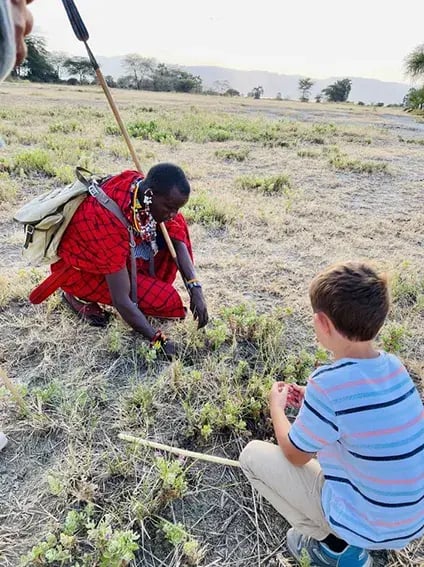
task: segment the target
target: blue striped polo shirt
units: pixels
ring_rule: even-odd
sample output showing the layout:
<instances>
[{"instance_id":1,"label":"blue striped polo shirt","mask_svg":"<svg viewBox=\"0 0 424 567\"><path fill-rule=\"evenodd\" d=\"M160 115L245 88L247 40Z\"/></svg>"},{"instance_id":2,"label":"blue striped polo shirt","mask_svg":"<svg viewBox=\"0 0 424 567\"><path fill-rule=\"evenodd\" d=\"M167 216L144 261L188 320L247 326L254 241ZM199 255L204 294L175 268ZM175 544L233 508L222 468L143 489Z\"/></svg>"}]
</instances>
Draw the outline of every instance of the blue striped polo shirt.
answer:
<instances>
[{"instance_id":1,"label":"blue striped polo shirt","mask_svg":"<svg viewBox=\"0 0 424 567\"><path fill-rule=\"evenodd\" d=\"M381 351L378 357L371 359L341 359L330 365L321 367L312 374L307 385L303 405L289 433L290 440L299 450L316 453L325 478L322 494L322 505L325 516L333 531L350 544L370 549L398 549L424 534L424 407L413 381L398 358Z\"/></svg>"}]
</instances>

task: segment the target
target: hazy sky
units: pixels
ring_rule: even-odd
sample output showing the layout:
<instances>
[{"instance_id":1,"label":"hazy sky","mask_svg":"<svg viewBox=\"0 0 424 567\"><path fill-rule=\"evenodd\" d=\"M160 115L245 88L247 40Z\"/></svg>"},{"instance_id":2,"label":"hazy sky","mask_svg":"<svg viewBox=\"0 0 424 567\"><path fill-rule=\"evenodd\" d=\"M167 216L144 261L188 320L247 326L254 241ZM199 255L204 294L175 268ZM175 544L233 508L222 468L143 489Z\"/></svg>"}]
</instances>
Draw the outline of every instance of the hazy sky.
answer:
<instances>
[{"instance_id":1,"label":"hazy sky","mask_svg":"<svg viewBox=\"0 0 424 567\"><path fill-rule=\"evenodd\" d=\"M75 0L90 34L90 45L96 55L121 55L134 52L170 63L190 65L216 65L241 69L259 69L288 74L300 74L318 78L334 76L359 76L406 82L403 72L403 58L415 47L424 42L424 0L411 0L404 2L389 0L251 0ZM85 54L84 47L74 36L66 17L61 0L35 0L31 6L35 18L36 30L47 38L49 50L59 50L74 54Z\"/></svg>"}]
</instances>

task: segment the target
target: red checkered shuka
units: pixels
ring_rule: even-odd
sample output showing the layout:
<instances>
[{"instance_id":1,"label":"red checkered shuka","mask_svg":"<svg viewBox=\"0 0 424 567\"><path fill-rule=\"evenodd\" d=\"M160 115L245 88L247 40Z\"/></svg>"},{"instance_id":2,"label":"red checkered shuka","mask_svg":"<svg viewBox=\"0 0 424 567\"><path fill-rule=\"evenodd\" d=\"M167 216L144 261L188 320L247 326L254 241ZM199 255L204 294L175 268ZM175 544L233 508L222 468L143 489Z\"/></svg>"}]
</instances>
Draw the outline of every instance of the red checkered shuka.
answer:
<instances>
[{"instance_id":1,"label":"red checkered shuka","mask_svg":"<svg viewBox=\"0 0 424 567\"><path fill-rule=\"evenodd\" d=\"M93 197L89 195L77 210L61 241L58 252L60 260L51 266L52 272L64 271L64 280L59 284L63 290L81 299L111 305L112 302L105 275L117 272L126 266L130 272L130 255L128 231L116 217L106 209ZM139 307L144 314L162 318L184 318L185 310L181 298L173 285L178 270L165 244L154 257L155 277L149 276L149 262L142 259L137 258L137 294ZM107 180L102 186L104 192L115 201L130 221L131 218L131 185L142 174L128 170ZM192 249L187 224L182 214L178 213L174 219L165 223L171 238L185 243L192 258ZM142 241L135 235L136 244Z\"/></svg>"}]
</instances>

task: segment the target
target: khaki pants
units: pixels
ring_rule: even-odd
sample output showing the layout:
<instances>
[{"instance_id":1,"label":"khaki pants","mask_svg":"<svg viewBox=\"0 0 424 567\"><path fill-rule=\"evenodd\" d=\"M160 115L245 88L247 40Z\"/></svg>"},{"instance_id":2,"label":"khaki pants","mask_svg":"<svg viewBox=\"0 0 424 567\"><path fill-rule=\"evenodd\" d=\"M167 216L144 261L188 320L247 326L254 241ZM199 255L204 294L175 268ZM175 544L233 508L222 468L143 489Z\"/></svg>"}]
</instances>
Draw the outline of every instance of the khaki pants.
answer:
<instances>
[{"instance_id":1,"label":"khaki pants","mask_svg":"<svg viewBox=\"0 0 424 567\"><path fill-rule=\"evenodd\" d=\"M297 467L291 464L277 445L256 440L249 443L242 452L239 460L243 471L255 489L295 528L303 534L318 540L324 540L332 531L324 516L321 504L321 495L324 479L319 463L314 459L303 466Z\"/></svg>"}]
</instances>

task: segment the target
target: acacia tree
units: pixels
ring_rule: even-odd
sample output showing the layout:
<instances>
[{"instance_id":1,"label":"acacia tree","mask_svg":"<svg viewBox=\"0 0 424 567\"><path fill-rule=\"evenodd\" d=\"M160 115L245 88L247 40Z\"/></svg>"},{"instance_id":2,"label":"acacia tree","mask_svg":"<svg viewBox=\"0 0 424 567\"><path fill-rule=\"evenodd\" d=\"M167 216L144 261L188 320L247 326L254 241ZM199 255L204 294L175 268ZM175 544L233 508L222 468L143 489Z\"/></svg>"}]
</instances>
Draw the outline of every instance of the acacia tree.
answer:
<instances>
[{"instance_id":1,"label":"acacia tree","mask_svg":"<svg viewBox=\"0 0 424 567\"><path fill-rule=\"evenodd\" d=\"M240 92L237 90L231 87L228 90L223 93L225 97L226 96L231 97L240 96Z\"/></svg>"},{"instance_id":2,"label":"acacia tree","mask_svg":"<svg viewBox=\"0 0 424 567\"><path fill-rule=\"evenodd\" d=\"M46 43L43 37L35 35L30 35L25 40L28 50L26 59L21 67L16 70L16 75L20 76L24 76L31 81L40 82L54 82L58 78L56 73L48 58L48 52L46 48Z\"/></svg>"},{"instance_id":3,"label":"acacia tree","mask_svg":"<svg viewBox=\"0 0 424 567\"><path fill-rule=\"evenodd\" d=\"M64 63L64 67L66 68L70 75L78 76L79 83L82 84L87 83L89 79L94 79L95 73L89 60L84 57L75 57L67 59Z\"/></svg>"},{"instance_id":4,"label":"acacia tree","mask_svg":"<svg viewBox=\"0 0 424 567\"><path fill-rule=\"evenodd\" d=\"M213 82L211 90L221 95L228 91L231 87L228 80L217 80Z\"/></svg>"},{"instance_id":5,"label":"acacia tree","mask_svg":"<svg viewBox=\"0 0 424 567\"><path fill-rule=\"evenodd\" d=\"M157 66L156 60L152 58L147 58L135 53L133 53L125 56L123 64L128 73L133 77L133 87L139 90L151 83L154 72Z\"/></svg>"},{"instance_id":6,"label":"acacia tree","mask_svg":"<svg viewBox=\"0 0 424 567\"><path fill-rule=\"evenodd\" d=\"M417 109L422 110L424 107L424 87L419 89L411 88L405 96L403 101L403 105L410 110L415 110Z\"/></svg>"},{"instance_id":7,"label":"acacia tree","mask_svg":"<svg viewBox=\"0 0 424 567\"><path fill-rule=\"evenodd\" d=\"M310 90L314 84L313 80L311 78L308 77L299 79L298 85L298 89L301 93L300 101L303 102L308 102L309 100L310 94Z\"/></svg>"},{"instance_id":8,"label":"acacia tree","mask_svg":"<svg viewBox=\"0 0 424 567\"><path fill-rule=\"evenodd\" d=\"M255 86L249 94L249 96L253 97L255 99L259 100L264 93L264 90L262 86L257 86L256 88Z\"/></svg>"},{"instance_id":9,"label":"acacia tree","mask_svg":"<svg viewBox=\"0 0 424 567\"><path fill-rule=\"evenodd\" d=\"M201 78L185 71L176 66L168 66L161 62L156 68L153 74L152 81L153 81L152 86L153 90L160 91L193 92L201 92L202 88L202 82Z\"/></svg>"},{"instance_id":10,"label":"acacia tree","mask_svg":"<svg viewBox=\"0 0 424 567\"><path fill-rule=\"evenodd\" d=\"M65 67L65 62L69 59L69 55L64 52L59 51L55 51L48 54L48 59L50 63L54 69L57 75L58 79L61 79L61 73Z\"/></svg>"},{"instance_id":11,"label":"acacia tree","mask_svg":"<svg viewBox=\"0 0 424 567\"><path fill-rule=\"evenodd\" d=\"M347 102L351 89L352 81L346 77L345 79L339 80L332 84L322 90L323 95L331 102Z\"/></svg>"},{"instance_id":12,"label":"acacia tree","mask_svg":"<svg viewBox=\"0 0 424 567\"><path fill-rule=\"evenodd\" d=\"M424 44L422 44L417 47L406 57L405 62L405 67L406 73L410 78L415 79L424 78Z\"/></svg>"}]
</instances>

